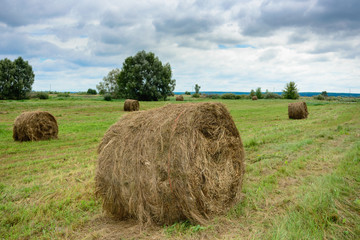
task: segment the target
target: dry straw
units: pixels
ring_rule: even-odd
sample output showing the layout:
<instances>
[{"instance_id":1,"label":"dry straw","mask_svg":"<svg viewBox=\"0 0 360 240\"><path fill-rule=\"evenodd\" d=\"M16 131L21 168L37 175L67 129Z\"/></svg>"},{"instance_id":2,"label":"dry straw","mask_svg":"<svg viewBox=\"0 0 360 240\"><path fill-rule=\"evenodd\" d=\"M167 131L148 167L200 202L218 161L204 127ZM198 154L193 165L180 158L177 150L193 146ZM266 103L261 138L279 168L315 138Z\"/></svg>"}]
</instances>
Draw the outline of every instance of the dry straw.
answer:
<instances>
[{"instance_id":1,"label":"dry straw","mask_svg":"<svg viewBox=\"0 0 360 240\"><path fill-rule=\"evenodd\" d=\"M103 209L121 219L134 218L141 223L169 224L187 219L194 223L205 224L209 218L225 212L239 199L242 185L244 170L244 148L238 131L233 120L225 106L220 103L189 103L185 104L170 104L161 108L131 113L123 117L106 132L98 149L99 157L95 180L96 184L96 195L103 198Z\"/></svg>"},{"instance_id":2,"label":"dry straw","mask_svg":"<svg viewBox=\"0 0 360 240\"><path fill-rule=\"evenodd\" d=\"M258 100L258 97L256 96L252 96L252 100Z\"/></svg>"},{"instance_id":3,"label":"dry straw","mask_svg":"<svg viewBox=\"0 0 360 240\"><path fill-rule=\"evenodd\" d=\"M184 101L184 97L181 95L177 95L176 97L176 101Z\"/></svg>"},{"instance_id":4,"label":"dry straw","mask_svg":"<svg viewBox=\"0 0 360 240\"><path fill-rule=\"evenodd\" d=\"M58 127L57 122L54 116L47 112L41 111L35 111L33 112L25 112L18 116L15 120L13 130L13 139L16 141L31 141L46 140L50 139L57 138L58 134Z\"/></svg>"},{"instance_id":5,"label":"dry straw","mask_svg":"<svg viewBox=\"0 0 360 240\"><path fill-rule=\"evenodd\" d=\"M305 102L297 102L293 103L289 103L288 106L288 115L290 119L303 119L307 118L308 114L307 106Z\"/></svg>"},{"instance_id":6,"label":"dry straw","mask_svg":"<svg viewBox=\"0 0 360 240\"><path fill-rule=\"evenodd\" d=\"M127 99L126 99L124 103L124 111L139 111L139 102L137 100Z\"/></svg>"}]
</instances>

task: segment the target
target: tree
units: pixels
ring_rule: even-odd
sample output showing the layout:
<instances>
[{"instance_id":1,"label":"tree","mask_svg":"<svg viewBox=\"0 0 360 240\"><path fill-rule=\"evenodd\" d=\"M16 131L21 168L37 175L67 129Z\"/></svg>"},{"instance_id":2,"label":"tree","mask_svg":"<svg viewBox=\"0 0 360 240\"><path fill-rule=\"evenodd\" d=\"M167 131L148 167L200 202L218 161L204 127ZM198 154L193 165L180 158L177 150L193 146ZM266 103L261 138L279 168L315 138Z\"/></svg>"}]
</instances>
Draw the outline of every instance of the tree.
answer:
<instances>
[{"instance_id":1,"label":"tree","mask_svg":"<svg viewBox=\"0 0 360 240\"><path fill-rule=\"evenodd\" d=\"M321 95L325 97L328 97L327 91L322 91Z\"/></svg>"},{"instance_id":2,"label":"tree","mask_svg":"<svg viewBox=\"0 0 360 240\"><path fill-rule=\"evenodd\" d=\"M121 97L147 101L156 101L160 99L166 99L168 95L172 94L175 87L175 81L172 77L171 67L169 63L163 64L155 54L151 52L147 53L144 51L140 51L133 57L131 56L125 59L123 66L118 78L119 93Z\"/></svg>"},{"instance_id":3,"label":"tree","mask_svg":"<svg viewBox=\"0 0 360 240\"><path fill-rule=\"evenodd\" d=\"M96 87L98 90L99 94L103 95L108 94L112 96L112 98L117 98L119 94L119 89L118 85L117 80L120 74L120 70L117 68L112 70L111 70L106 77L104 77L102 82L99 83Z\"/></svg>"},{"instance_id":4,"label":"tree","mask_svg":"<svg viewBox=\"0 0 360 240\"><path fill-rule=\"evenodd\" d=\"M26 98L26 95L31 91L35 76L32 69L32 66L28 64L28 61L24 61L21 57L19 57L13 61L6 58L0 61L0 99L22 99Z\"/></svg>"},{"instance_id":5,"label":"tree","mask_svg":"<svg viewBox=\"0 0 360 240\"><path fill-rule=\"evenodd\" d=\"M87 90L87 94L96 95L97 93L95 89L88 88L90 89Z\"/></svg>"},{"instance_id":6,"label":"tree","mask_svg":"<svg viewBox=\"0 0 360 240\"><path fill-rule=\"evenodd\" d=\"M196 83L194 89L195 87L195 93L198 94L199 94L200 89L201 87L197 84Z\"/></svg>"},{"instance_id":7,"label":"tree","mask_svg":"<svg viewBox=\"0 0 360 240\"><path fill-rule=\"evenodd\" d=\"M256 90L255 96L256 95L258 99L262 99L263 97L263 93L262 95L261 89L259 86Z\"/></svg>"},{"instance_id":8,"label":"tree","mask_svg":"<svg viewBox=\"0 0 360 240\"><path fill-rule=\"evenodd\" d=\"M250 95L250 98L256 95L255 91L252 89L251 90L251 91L249 95Z\"/></svg>"},{"instance_id":9,"label":"tree","mask_svg":"<svg viewBox=\"0 0 360 240\"><path fill-rule=\"evenodd\" d=\"M293 83L292 81L288 83L287 83L284 90L283 91L283 98L288 99L298 99L299 97L298 90L296 85L294 81Z\"/></svg>"}]
</instances>

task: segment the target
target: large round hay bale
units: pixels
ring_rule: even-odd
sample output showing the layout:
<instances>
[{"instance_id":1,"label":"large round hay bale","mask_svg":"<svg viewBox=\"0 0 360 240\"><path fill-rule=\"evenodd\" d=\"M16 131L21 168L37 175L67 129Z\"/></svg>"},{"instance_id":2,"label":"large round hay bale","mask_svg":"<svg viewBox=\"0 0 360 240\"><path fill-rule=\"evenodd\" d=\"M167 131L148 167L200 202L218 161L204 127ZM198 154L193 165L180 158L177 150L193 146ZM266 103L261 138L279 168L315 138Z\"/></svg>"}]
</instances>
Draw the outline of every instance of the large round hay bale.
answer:
<instances>
[{"instance_id":1,"label":"large round hay bale","mask_svg":"<svg viewBox=\"0 0 360 240\"><path fill-rule=\"evenodd\" d=\"M290 119L303 119L307 118L308 114L308 111L307 106L305 102L296 102L294 103L289 103L288 106L288 115Z\"/></svg>"},{"instance_id":2,"label":"large round hay bale","mask_svg":"<svg viewBox=\"0 0 360 240\"><path fill-rule=\"evenodd\" d=\"M18 116L15 120L13 130L13 139L16 141L31 141L46 140L50 139L57 138L58 134L58 126L55 117L48 112L42 111L35 111L31 112L25 112Z\"/></svg>"},{"instance_id":3,"label":"large round hay bale","mask_svg":"<svg viewBox=\"0 0 360 240\"><path fill-rule=\"evenodd\" d=\"M130 217L137 219L141 223L171 224L178 221L187 219L194 223L204 224L211 217L223 213L237 201L240 195L244 171L244 150L240 135L231 116L225 106L220 103L188 103L186 104L170 104L161 108L132 113L122 117L118 122L111 126L104 136L98 149L99 157L95 180L97 196L103 197L103 210L122 219Z\"/></svg>"},{"instance_id":4,"label":"large round hay bale","mask_svg":"<svg viewBox=\"0 0 360 240\"><path fill-rule=\"evenodd\" d=\"M126 99L124 103L124 111L139 111L139 102L138 100Z\"/></svg>"},{"instance_id":5,"label":"large round hay bale","mask_svg":"<svg viewBox=\"0 0 360 240\"><path fill-rule=\"evenodd\" d=\"M258 100L258 97L256 96L252 96L252 100Z\"/></svg>"},{"instance_id":6,"label":"large round hay bale","mask_svg":"<svg viewBox=\"0 0 360 240\"><path fill-rule=\"evenodd\" d=\"M177 95L176 97L176 101L184 101L184 97L181 95Z\"/></svg>"}]
</instances>

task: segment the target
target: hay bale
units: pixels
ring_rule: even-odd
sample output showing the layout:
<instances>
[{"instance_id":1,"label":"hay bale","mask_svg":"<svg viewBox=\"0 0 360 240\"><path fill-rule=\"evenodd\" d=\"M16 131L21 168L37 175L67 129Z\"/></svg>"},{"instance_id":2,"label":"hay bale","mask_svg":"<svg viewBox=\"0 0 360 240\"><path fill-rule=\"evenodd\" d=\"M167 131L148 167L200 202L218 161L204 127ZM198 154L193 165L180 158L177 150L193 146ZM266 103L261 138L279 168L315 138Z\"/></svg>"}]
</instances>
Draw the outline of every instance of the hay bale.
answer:
<instances>
[{"instance_id":1,"label":"hay bale","mask_svg":"<svg viewBox=\"0 0 360 240\"><path fill-rule=\"evenodd\" d=\"M305 102L297 102L293 103L289 103L288 106L288 115L290 119L303 119L307 118L308 114L307 106Z\"/></svg>"},{"instance_id":2,"label":"hay bale","mask_svg":"<svg viewBox=\"0 0 360 240\"><path fill-rule=\"evenodd\" d=\"M139 111L139 104L138 100L126 99L124 103L124 111Z\"/></svg>"},{"instance_id":3,"label":"hay bale","mask_svg":"<svg viewBox=\"0 0 360 240\"><path fill-rule=\"evenodd\" d=\"M99 156L95 179L96 185L96 194L103 199L103 209L107 212L122 219L130 217L137 219L140 223L171 224L178 221L187 219L194 223L204 224L211 217L225 212L238 200L240 195L244 171L244 150L241 138L233 120L225 106L220 103L187 103L185 104L170 104L161 108L137 112L124 116L106 132L98 149Z\"/></svg>"},{"instance_id":4,"label":"hay bale","mask_svg":"<svg viewBox=\"0 0 360 240\"><path fill-rule=\"evenodd\" d=\"M46 140L50 139L57 138L58 134L58 126L55 117L48 112L40 111L35 111L31 112L25 112L18 116L15 120L13 130L13 139L16 141L33 141Z\"/></svg>"},{"instance_id":5,"label":"hay bale","mask_svg":"<svg viewBox=\"0 0 360 240\"><path fill-rule=\"evenodd\" d=\"M258 97L256 96L252 96L252 100L258 100Z\"/></svg>"},{"instance_id":6,"label":"hay bale","mask_svg":"<svg viewBox=\"0 0 360 240\"><path fill-rule=\"evenodd\" d=\"M184 101L184 97L181 95L177 95L176 97L176 101Z\"/></svg>"}]
</instances>

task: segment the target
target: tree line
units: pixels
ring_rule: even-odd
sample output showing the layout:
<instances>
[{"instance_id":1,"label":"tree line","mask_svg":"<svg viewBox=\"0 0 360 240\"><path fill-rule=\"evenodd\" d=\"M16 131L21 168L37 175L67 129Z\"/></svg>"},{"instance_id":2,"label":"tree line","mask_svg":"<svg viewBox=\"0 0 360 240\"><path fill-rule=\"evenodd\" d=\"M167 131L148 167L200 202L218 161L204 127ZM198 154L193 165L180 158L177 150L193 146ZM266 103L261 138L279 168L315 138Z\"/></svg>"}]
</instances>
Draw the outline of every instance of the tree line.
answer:
<instances>
[{"instance_id":1,"label":"tree line","mask_svg":"<svg viewBox=\"0 0 360 240\"><path fill-rule=\"evenodd\" d=\"M111 98L127 98L145 101L150 101L165 100L169 95L173 95L176 83L176 79L172 79L172 71L169 63L163 64L155 54L151 52L139 51L135 56L131 56L125 59L121 70L118 68L111 70L96 87L100 95L104 95L107 100L111 100ZM0 99L24 99L31 91L35 76L31 65L20 57L12 61L6 58L0 61ZM289 82L286 86L283 92L283 98L292 99L297 99L299 96L295 82ZM269 96L272 98L278 98L275 93L266 92L264 96L261 91L260 87L255 90L251 89L250 97L255 96L259 99ZM194 97L199 97L200 86L196 83ZM92 89L88 89L87 94L97 94L96 90Z\"/></svg>"}]
</instances>

